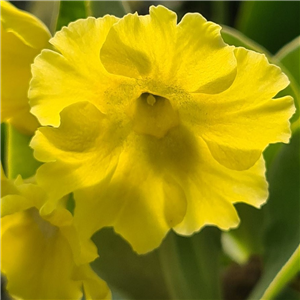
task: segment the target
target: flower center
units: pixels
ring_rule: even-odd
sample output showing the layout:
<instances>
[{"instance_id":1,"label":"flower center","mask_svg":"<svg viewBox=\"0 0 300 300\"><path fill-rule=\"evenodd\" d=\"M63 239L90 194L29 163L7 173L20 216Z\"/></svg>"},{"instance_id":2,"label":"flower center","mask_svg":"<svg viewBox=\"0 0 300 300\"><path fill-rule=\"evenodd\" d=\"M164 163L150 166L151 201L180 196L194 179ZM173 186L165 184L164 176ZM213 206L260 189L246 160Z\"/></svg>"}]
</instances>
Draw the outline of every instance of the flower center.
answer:
<instances>
[{"instance_id":1,"label":"flower center","mask_svg":"<svg viewBox=\"0 0 300 300\"><path fill-rule=\"evenodd\" d=\"M133 128L137 133L151 135L157 138L161 138L165 136L170 129L173 128L179 124L179 119L177 111L173 108L170 101L166 98L148 93L143 93L139 98L132 102L129 108L128 113L132 120L133 124Z\"/></svg>"}]
</instances>

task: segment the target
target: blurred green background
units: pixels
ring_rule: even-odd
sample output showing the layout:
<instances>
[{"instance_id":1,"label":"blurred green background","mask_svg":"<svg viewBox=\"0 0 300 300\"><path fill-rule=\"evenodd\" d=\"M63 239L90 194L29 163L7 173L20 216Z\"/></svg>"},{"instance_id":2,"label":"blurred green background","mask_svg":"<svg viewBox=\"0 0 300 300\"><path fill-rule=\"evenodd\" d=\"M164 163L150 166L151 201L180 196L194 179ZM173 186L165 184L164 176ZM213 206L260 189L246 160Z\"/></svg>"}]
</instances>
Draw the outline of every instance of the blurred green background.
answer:
<instances>
[{"instance_id":1,"label":"blurred green background","mask_svg":"<svg viewBox=\"0 0 300 300\"><path fill-rule=\"evenodd\" d=\"M291 256L299 244L300 238L300 149L298 112L293 118L293 136L289 145L271 145L264 153L268 169L267 176L270 186L270 196L267 204L260 211L243 204L236 205L241 219L240 227L227 233L222 233L216 228L206 228L191 238L179 237L172 233L168 235L160 248L146 255L139 256L134 253L128 243L108 228L96 233L92 240L98 245L100 257L93 263L93 267L100 276L107 281L113 292L114 299L153 299L252 300L260 299L268 287ZM299 65L300 1L127 1L123 2L113 1L11 1L15 6L33 13L47 25L53 34L71 21L91 15L100 17L108 13L122 17L125 13L138 11L139 14L148 14L149 6L161 4L177 12L179 21L186 12L199 12L208 20L224 25L223 36L227 43L266 53L271 62L279 64L290 77L291 86L280 94L292 94L299 108L300 69ZM299 275L300 262L298 257L290 274L282 279L282 288L268 299L295 300L300 298L300 279ZM2 136L5 140L5 130Z\"/></svg>"},{"instance_id":2,"label":"blurred green background","mask_svg":"<svg viewBox=\"0 0 300 300\"><path fill-rule=\"evenodd\" d=\"M300 5L299 1L126 1L125 8L126 12L133 12L137 11L140 14L147 14L149 10L149 6L161 4L177 12L179 19L185 14L189 12L199 12L208 20L235 28L267 49L274 54L287 43L299 35L300 31ZM54 15L60 1L10 1L17 7L31 12L40 18L49 27L53 29L56 19ZM91 1L98 4L102 11L97 14L101 15L107 13L115 14L122 17L123 13L119 6L118 1ZM86 17L81 14L79 1L64 1L71 3L77 11L74 15L75 19L81 17Z\"/></svg>"}]
</instances>

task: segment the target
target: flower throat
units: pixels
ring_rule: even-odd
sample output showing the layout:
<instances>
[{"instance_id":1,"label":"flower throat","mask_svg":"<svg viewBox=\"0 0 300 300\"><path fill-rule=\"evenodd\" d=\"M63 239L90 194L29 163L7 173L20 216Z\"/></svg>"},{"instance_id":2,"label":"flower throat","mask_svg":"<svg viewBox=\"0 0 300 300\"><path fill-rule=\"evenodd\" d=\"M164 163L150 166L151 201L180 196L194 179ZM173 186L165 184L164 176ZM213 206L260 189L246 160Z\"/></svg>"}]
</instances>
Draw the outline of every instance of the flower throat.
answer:
<instances>
[{"instance_id":1,"label":"flower throat","mask_svg":"<svg viewBox=\"0 0 300 300\"><path fill-rule=\"evenodd\" d=\"M166 98L156 95L149 93L142 93L139 98L133 100L130 106L129 113L133 123L133 128L136 132L140 134L144 134L153 136L157 138L162 138L167 134L169 130L173 128L179 124L179 119L177 111L173 108L170 101Z\"/></svg>"}]
</instances>

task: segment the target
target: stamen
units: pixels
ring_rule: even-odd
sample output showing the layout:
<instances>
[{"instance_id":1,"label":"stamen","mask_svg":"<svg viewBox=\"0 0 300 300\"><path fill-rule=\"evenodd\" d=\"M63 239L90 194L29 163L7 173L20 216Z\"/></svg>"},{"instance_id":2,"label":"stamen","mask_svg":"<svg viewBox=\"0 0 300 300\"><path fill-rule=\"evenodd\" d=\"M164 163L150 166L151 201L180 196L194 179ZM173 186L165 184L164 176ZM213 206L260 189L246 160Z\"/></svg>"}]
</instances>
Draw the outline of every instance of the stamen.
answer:
<instances>
[{"instance_id":1,"label":"stamen","mask_svg":"<svg viewBox=\"0 0 300 300\"><path fill-rule=\"evenodd\" d=\"M150 93L147 97L147 103L152 106L156 103L156 98L151 94Z\"/></svg>"}]
</instances>

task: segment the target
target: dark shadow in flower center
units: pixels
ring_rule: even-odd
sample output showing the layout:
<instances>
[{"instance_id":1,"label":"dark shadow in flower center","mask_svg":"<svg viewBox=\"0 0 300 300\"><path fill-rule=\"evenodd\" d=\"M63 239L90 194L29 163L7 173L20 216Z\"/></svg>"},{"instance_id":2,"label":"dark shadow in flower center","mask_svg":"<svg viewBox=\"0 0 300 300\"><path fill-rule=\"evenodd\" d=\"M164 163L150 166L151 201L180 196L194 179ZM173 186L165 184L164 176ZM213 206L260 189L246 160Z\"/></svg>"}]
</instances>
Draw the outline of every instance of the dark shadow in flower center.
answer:
<instances>
[{"instance_id":1,"label":"dark shadow in flower center","mask_svg":"<svg viewBox=\"0 0 300 300\"><path fill-rule=\"evenodd\" d=\"M145 137L143 140L143 147L142 149L147 159L148 164L152 166L153 170L158 174L171 174L178 179L189 178L193 177L198 172L199 165L203 164L202 150L197 137L195 135L182 125L180 125L170 131L164 138L159 141L150 137Z\"/></svg>"},{"instance_id":2,"label":"dark shadow in flower center","mask_svg":"<svg viewBox=\"0 0 300 300\"><path fill-rule=\"evenodd\" d=\"M141 94L139 98L133 101L129 107L128 114L132 120L133 128L136 132L140 134L144 134L153 136L157 138L162 138L167 134L169 130L179 125L179 118L178 113L173 107L171 103L168 99L161 96L151 94L146 92Z\"/></svg>"}]
</instances>

